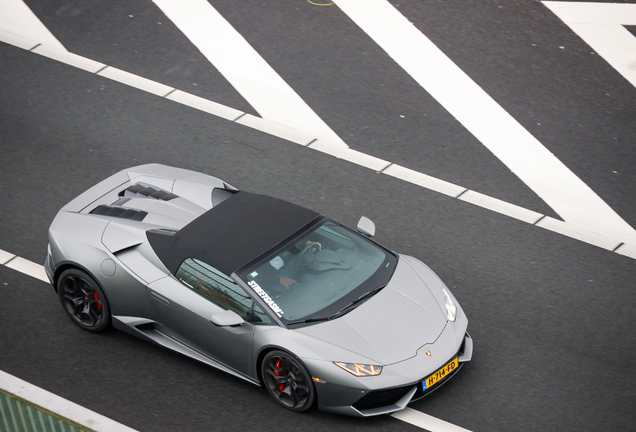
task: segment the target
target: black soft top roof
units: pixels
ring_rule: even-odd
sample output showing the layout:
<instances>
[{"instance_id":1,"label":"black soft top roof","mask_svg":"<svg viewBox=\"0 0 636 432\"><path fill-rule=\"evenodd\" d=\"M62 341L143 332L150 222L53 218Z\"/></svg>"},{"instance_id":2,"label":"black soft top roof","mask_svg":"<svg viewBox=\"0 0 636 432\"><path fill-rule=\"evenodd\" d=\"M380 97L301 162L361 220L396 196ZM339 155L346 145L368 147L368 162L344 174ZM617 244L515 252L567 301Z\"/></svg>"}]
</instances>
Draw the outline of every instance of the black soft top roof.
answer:
<instances>
[{"instance_id":1,"label":"black soft top roof","mask_svg":"<svg viewBox=\"0 0 636 432\"><path fill-rule=\"evenodd\" d=\"M262 195L241 191L217 205L172 235L158 231L148 231L147 236L152 247L171 273L175 274L178 268L186 258L196 258L212 266L224 274L229 275L274 247L320 217L316 212L282 200Z\"/></svg>"}]
</instances>

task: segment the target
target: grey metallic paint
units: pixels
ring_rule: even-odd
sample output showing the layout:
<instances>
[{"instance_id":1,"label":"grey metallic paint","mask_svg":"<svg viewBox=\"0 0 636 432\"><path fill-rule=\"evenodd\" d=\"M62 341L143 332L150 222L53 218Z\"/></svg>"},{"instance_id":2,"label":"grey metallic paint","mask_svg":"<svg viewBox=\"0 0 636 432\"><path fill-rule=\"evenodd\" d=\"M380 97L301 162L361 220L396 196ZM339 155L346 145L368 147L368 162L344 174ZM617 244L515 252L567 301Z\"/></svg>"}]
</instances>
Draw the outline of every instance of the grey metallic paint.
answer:
<instances>
[{"instance_id":1,"label":"grey metallic paint","mask_svg":"<svg viewBox=\"0 0 636 432\"><path fill-rule=\"evenodd\" d=\"M150 229L178 230L212 207L211 194L215 187L224 188L222 180L187 170L151 164L131 168L115 174L89 189L62 208L51 225L49 232L50 245L46 268L52 283L65 266L72 265L88 271L101 286L109 302L115 327L193 358L259 385L259 360L270 349L282 349L296 356L307 368L311 375L326 382L315 383L319 409L357 416L377 415L403 409L413 396L417 385L451 359L466 339L464 353L459 359L461 363L471 360L473 344L466 332L468 320L458 303L456 321L447 321L444 310L443 283L432 270L415 258L401 255L392 279L384 289L341 318L293 329L285 328L260 298L242 281L231 275L279 325L256 325L246 322L237 326L218 326L210 321L212 316L224 312L223 308L206 301L172 276L149 245L145 232ZM140 198L132 198L124 205L149 212L142 222L88 214L99 204L111 205L119 199L118 193L136 182L144 182L180 196L169 201ZM412 385L414 389L395 404L362 412L351 406L369 391ZM356 377L335 365L333 361L382 365L382 374L371 377ZM428 349L432 356L423 355Z\"/></svg>"}]
</instances>

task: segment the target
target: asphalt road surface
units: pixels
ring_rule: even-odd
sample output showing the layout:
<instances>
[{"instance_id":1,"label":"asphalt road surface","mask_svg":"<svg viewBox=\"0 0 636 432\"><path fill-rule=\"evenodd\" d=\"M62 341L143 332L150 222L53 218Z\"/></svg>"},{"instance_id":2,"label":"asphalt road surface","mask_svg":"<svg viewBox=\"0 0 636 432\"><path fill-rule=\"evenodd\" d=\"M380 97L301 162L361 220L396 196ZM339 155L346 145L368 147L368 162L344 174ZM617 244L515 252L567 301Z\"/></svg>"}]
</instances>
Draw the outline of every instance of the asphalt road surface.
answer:
<instances>
[{"instance_id":1,"label":"asphalt road surface","mask_svg":"<svg viewBox=\"0 0 636 432\"><path fill-rule=\"evenodd\" d=\"M410 407L472 431L627 431L636 426L636 260L410 183L13 46L0 41L0 248L40 264L45 260L48 227L59 208L92 185L127 166L155 162L187 168L219 177L241 189L276 196L308 207L351 226L364 214L376 223L378 241L396 251L417 257L433 268L450 287L468 315L475 348L473 360L448 384ZM411 22L629 225L636 226L636 88L540 1L401 0L390 3ZM561 216L504 164L366 34L338 5L316 6L304 0L254 1L210 0L211 4L324 122L352 149L557 219ZM75 327L65 316L50 285L0 265L0 369L140 431L257 430L404 431L420 429L388 416L360 420L313 411L300 416L277 407L264 390L184 357L114 330L94 336ZM261 114L154 3L146 1L26 0L27 5L57 40L70 52L256 116Z\"/></svg>"}]
</instances>

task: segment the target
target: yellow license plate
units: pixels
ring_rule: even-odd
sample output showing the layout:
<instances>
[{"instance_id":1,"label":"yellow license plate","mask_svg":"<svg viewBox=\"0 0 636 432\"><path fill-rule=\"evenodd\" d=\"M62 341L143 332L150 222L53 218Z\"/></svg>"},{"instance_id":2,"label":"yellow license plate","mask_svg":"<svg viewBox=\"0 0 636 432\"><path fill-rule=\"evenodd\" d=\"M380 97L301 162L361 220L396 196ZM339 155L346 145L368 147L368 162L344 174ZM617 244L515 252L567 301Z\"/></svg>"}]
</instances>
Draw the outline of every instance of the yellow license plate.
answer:
<instances>
[{"instance_id":1,"label":"yellow license plate","mask_svg":"<svg viewBox=\"0 0 636 432\"><path fill-rule=\"evenodd\" d=\"M459 364L457 356L451 361L434 373L427 378L423 382L423 391L431 387L458 368Z\"/></svg>"}]
</instances>

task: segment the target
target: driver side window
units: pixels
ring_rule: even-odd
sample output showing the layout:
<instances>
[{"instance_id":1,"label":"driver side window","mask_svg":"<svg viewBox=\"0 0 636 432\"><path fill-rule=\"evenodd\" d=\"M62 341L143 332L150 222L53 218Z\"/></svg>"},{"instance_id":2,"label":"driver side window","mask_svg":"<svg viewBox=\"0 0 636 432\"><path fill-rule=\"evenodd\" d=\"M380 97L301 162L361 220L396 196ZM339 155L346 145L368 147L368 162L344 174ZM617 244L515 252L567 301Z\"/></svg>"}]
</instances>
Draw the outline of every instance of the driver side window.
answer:
<instances>
[{"instance_id":1,"label":"driver side window","mask_svg":"<svg viewBox=\"0 0 636 432\"><path fill-rule=\"evenodd\" d=\"M229 309L235 312L242 317L246 321L250 319L253 300L246 292L231 279L217 270L205 263L196 259L188 258L181 265L176 273L176 277L185 285L209 301L214 303L224 309Z\"/></svg>"}]
</instances>

